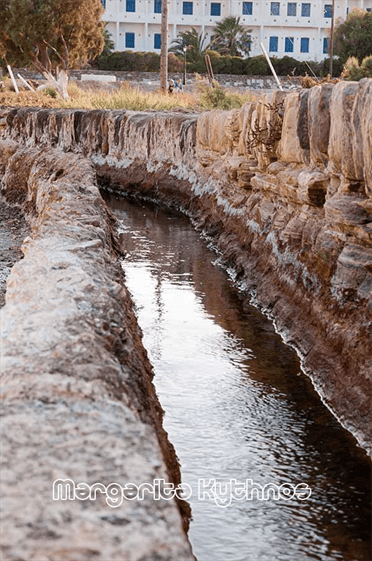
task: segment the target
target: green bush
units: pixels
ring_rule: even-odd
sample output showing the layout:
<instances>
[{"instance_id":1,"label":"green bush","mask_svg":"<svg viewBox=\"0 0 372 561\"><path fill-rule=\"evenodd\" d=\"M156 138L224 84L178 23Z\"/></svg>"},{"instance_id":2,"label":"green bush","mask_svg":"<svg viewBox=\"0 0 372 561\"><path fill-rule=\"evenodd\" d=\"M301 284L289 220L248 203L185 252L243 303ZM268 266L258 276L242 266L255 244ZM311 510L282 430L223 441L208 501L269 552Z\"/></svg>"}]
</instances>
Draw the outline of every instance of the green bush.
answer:
<instances>
[{"instance_id":1,"label":"green bush","mask_svg":"<svg viewBox=\"0 0 372 561\"><path fill-rule=\"evenodd\" d=\"M55 89L51 87L48 87L44 89L44 93L51 97L52 98L57 98L57 93Z\"/></svg>"},{"instance_id":2,"label":"green bush","mask_svg":"<svg viewBox=\"0 0 372 561\"><path fill-rule=\"evenodd\" d=\"M365 77L372 78L372 56L369 56L364 58L360 67L363 75Z\"/></svg>"},{"instance_id":3,"label":"green bush","mask_svg":"<svg viewBox=\"0 0 372 561\"><path fill-rule=\"evenodd\" d=\"M346 62L345 65L347 72L346 80L353 81L358 81L365 77L372 78L372 56L367 56L369 57L365 57L360 65L357 57L349 57Z\"/></svg>"},{"instance_id":4,"label":"green bush","mask_svg":"<svg viewBox=\"0 0 372 561\"><path fill-rule=\"evenodd\" d=\"M195 73L204 74L207 72L205 63L204 59L199 61L191 63L187 63L187 72L191 73Z\"/></svg>"},{"instance_id":5,"label":"green bush","mask_svg":"<svg viewBox=\"0 0 372 561\"><path fill-rule=\"evenodd\" d=\"M244 66L245 74L255 76L263 76L271 74L270 68L264 55L254 57L250 57L244 60Z\"/></svg>"},{"instance_id":6,"label":"green bush","mask_svg":"<svg viewBox=\"0 0 372 561\"><path fill-rule=\"evenodd\" d=\"M296 76L308 74L312 74L309 66L316 75L318 75L320 70L320 64L312 61L305 63L304 61L300 61L292 57L286 56L282 58L271 57L270 60L278 76L283 76L292 75ZM244 60L244 73L248 75L257 76L266 76L272 74L268 63L264 55L260 55L255 57L250 57Z\"/></svg>"},{"instance_id":7,"label":"green bush","mask_svg":"<svg viewBox=\"0 0 372 561\"><path fill-rule=\"evenodd\" d=\"M97 62L99 70L116 71L137 71L160 72L160 58L159 54L152 52L117 51L100 57ZM264 76L271 75L271 71L264 55L244 59L227 55L221 55L217 52L212 50L205 51L210 57L214 74L224 74L258 76ZM288 56L281 58L270 58L276 72L279 76L296 75L312 74L309 65L317 76L326 76L329 72L329 58L322 63L300 61ZM173 53L168 53L168 71L173 72L182 72L184 60ZM187 62L187 72L192 73L206 74L206 68L204 58L195 62ZM339 76L343 69L343 65L339 59L333 59L333 76Z\"/></svg>"},{"instance_id":8,"label":"green bush","mask_svg":"<svg viewBox=\"0 0 372 561\"><path fill-rule=\"evenodd\" d=\"M341 74L343 70L344 65L340 59L338 58L334 58L333 61L333 67L332 76L335 77L339 77ZM320 72L320 76L326 76L329 74L330 70L330 59L326 58L321 64Z\"/></svg>"},{"instance_id":9,"label":"green bush","mask_svg":"<svg viewBox=\"0 0 372 561\"><path fill-rule=\"evenodd\" d=\"M154 72L160 72L160 57L158 53L151 52L117 51L100 57L98 61L98 67L100 70L115 71L131 71ZM173 53L169 53L168 60L168 68L170 72L180 72L183 67L183 63Z\"/></svg>"},{"instance_id":10,"label":"green bush","mask_svg":"<svg viewBox=\"0 0 372 561\"><path fill-rule=\"evenodd\" d=\"M308 67L305 62L296 60L295 58L289 56L285 56L279 59L275 58L272 58L271 61L277 74L281 76L293 75L295 76L304 75L309 72Z\"/></svg>"},{"instance_id":11,"label":"green bush","mask_svg":"<svg viewBox=\"0 0 372 561\"><path fill-rule=\"evenodd\" d=\"M239 108L249 99L249 94L245 96L238 94L233 94L229 93L220 87L216 81L213 81L213 88L205 84L200 84L199 86L200 96L199 105L201 109L214 109L229 110L235 108Z\"/></svg>"}]
</instances>

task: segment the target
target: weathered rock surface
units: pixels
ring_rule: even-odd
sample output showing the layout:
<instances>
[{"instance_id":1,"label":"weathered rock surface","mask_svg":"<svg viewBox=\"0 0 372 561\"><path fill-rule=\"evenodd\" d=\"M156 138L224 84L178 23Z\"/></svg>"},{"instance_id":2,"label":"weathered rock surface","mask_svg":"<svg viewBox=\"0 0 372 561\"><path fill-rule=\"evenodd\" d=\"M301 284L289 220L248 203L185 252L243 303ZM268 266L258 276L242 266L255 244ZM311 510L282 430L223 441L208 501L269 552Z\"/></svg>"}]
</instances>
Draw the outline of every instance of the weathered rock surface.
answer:
<instances>
[{"instance_id":1,"label":"weathered rock surface","mask_svg":"<svg viewBox=\"0 0 372 561\"><path fill-rule=\"evenodd\" d=\"M364 448L372 453L372 439L370 418L372 363L372 218L371 214L372 176L372 81L365 79L358 83L327 84L304 92L288 94L274 92L231 112L210 112L197 116L174 113L135 113L128 111L100 111L5 109L0 113L0 136L31 148L55 147L69 153L82 153L94 163L102 185L183 207L215 240L224 253L227 263L235 267L238 275L254 293L258 302L271 313L282 333L301 352L304 368L312 378L315 386L336 414Z\"/></svg>"},{"instance_id":2,"label":"weathered rock surface","mask_svg":"<svg viewBox=\"0 0 372 561\"><path fill-rule=\"evenodd\" d=\"M138 485L160 479L178 484L179 469L174 452L162 427L162 412L151 381L152 373L117 259L114 220L108 212L98 190L92 163L80 155L66 154L47 148L19 148L8 142L0 142L0 158L5 174L2 178L2 188L8 200L23 204L30 214L32 233L23 243L24 258L13 267L8 283L5 307L1 309L2 473L1 558L7 561L93 561L194 560L183 526L180 511L175 501L155 500L148 494L143 501L126 499L115 509L108 505L104 494L98 492L96 500L52 500L52 481L62 478L91 485L98 482L106 486L116 483L123 487L130 482Z\"/></svg>"},{"instance_id":3,"label":"weathered rock surface","mask_svg":"<svg viewBox=\"0 0 372 561\"><path fill-rule=\"evenodd\" d=\"M18 260L22 258L22 253L20 249L24 238L28 235L29 231L27 222L21 209L8 204L0 198L0 308L5 304L6 282L12 267Z\"/></svg>"}]
</instances>

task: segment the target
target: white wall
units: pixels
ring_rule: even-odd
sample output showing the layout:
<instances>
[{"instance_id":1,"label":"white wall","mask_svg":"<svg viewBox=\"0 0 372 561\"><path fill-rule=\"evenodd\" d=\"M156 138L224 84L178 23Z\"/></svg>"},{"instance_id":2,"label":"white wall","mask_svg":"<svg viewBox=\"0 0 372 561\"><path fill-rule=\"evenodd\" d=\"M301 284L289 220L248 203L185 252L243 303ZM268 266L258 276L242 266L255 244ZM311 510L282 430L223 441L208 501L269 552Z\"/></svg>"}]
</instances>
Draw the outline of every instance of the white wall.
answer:
<instances>
[{"instance_id":1,"label":"white wall","mask_svg":"<svg viewBox=\"0 0 372 561\"><path fill-rule=\"evenodd\" d=\"M228 15L241 16L240 22L252 30L251 34L253 40L251 56L262 54L259 44L261 39L269 52L270 36L278 37L278 52L270 52L270 56L281 57L287 55L302 60L322 61L328 55L323 53L323 39L328 36L332 18L324 17L324 5L332 5L332 0L306 0L311 5L309 17L300 15L303 2L296 2L296 16L287 15L287 1L280 1L280 15L276 16L270 13L271 1L252 0L252 15L243 15L243 2L239 0L221 0L221 16L211 16L211 1L193 0L193 15L183 14L183 0L169 0L169 18L168 45L175 38L179 32L194 27L200 32L207 33L209 38L213 32L213 25ZM109 22L108 27L117 50L151 51L161 52L154 48L154 33L160 33L161 14L154 13L154 0L135 0L135 13L126 11L126 0L106 0L105 21ZM372 7L372 0L335 0L335 20L339 18L345 19L348 12L355 7L366 9ZM125 32L135 33L135 45L133 50L125 46ZM285 37L294 38L294 52L285 52ZM301 38L309 38L309 53L300 53Z\"/></svg>"}]
</instances>

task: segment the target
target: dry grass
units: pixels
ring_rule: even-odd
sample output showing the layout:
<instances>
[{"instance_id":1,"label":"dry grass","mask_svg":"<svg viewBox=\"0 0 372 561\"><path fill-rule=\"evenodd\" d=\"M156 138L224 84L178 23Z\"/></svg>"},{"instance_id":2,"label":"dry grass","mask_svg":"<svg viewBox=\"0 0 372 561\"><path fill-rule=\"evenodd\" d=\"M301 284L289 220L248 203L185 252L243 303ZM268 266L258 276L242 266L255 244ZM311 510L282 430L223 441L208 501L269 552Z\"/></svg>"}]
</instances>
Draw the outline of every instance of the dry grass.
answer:
<instances>
[{"instance_id":1,"label":"dry grass","mask_svg":"<svg viewBox=\"0 0 372 561\"><path fill-rule=\"evenodd\" d=\"M248 92L241 93L231 92L218 87L213 89L204 84L198 86L191 91L174 94L165 93L158 91L149 92L143 91L136 87L131 87L129 83L124 83L120 88L102 90L102 87L79 88L77 83L69 83L69 99L64 101L59 97L54 98L50 95L54 91L41 91L37 92L23 91L18 94L9 90L0 93L0 105L11 106L32 106L56 108L97 109L115 110L125 109L137 111L151 110L158 111L164 110L197 111L212 109L229 109L242 106L245 102L251 100L253 96Z\"/></svg>"},{"instance_id":2,"label":"dry grass","mask_svg":"<svg viewBox=\"0 0 372 561\"><path fill-rule=\"evenodd\" d=\"M69 85L69 92L70 98L65 101L60 101L60 106L68 108L103 109L126 109L138 111L149 110L164 110L185 109L190 110L197 109L198 103L198 99L194 95L186 93L178 94L171 94L159 92L146 92L142 91L137 87L133 88L126 84L116 90L109 92L105 92L92 88L87 91L83 91L75 84Z\"/></svg>"},{"instance_id":3,"label":"dry grass","mask_svg":"<svg viewBox=\"0 0 372 561\"><path fill-rule=\"evenodd\" d=\"M6 91L4 92L0 92L0 105L7 106L24 106L47 107L52 108L56 107L60 107L60 100L54 99L45 93L41 91L39 92L23 91L17 94L13 91Z\"/></svg>"}]
</instances>

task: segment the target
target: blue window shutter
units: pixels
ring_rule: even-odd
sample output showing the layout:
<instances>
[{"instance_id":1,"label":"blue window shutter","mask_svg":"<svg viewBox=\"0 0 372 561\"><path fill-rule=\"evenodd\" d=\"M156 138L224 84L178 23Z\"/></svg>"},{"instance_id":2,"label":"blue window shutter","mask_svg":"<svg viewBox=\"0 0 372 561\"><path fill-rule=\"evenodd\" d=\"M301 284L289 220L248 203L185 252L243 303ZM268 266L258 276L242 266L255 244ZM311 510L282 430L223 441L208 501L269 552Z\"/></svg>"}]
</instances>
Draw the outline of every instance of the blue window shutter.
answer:
<instances>
[{"instance_id":1,"label":"blue window shutter","mask_svg":"<svg viewBox=\"0 0 372 561\"><path fill-rule=\"evenodd\" d=\"M126 0L126 11L129 12L135 12L135 0Z\"/></svg>"},{"instance_id":2,"label":"blue window shutter","mask_svg":"<svg viewBox=\"0 0 372 561\"><path fill-rule=\"evenodd\" d=\"M309 38L301 38L300 47L300 52L303 53L309 53Z\"/></svg>"},{"instance_id":3,"label":"blue window shutter","mask_svg":"<svg viewBox=\"0 0 372 561\"><path fill-rule=\"evenodd\" d=\"M243 15L252 15L253 13L253 3L251 2L243 2L243 12L242 10Z\"/></svg>"},{"instance_id":4,"label":"blue window shutter","mask_svg":"<svg viewBox=\"0 0 372 561\"><path fill-rule=\"evenodd\" d=\"M328 52L328 38L325 37L323 40L323 54L327 54Z\"/></svg>"},{"instance_id":5,"label":"blue window shutter","mask_svg":"<svg viewBox=\"0 0 372 561\"><path fill-rule=\"evenodd\" d=\"M278 50L278 37L274 36L271 36L269 40L269 51L272 52L277 52Z\"/></svg>"},{"instance_id":6,"label":"blue window shutter","mask_svg":"<svg viewBox=\"0 0 372 561\"><path fill-rule=\"evenodd\" d=\"M161 49L161 34L157 33L155 33L154 36L154 49Z\"/></svg>"},{"instance_id":7,"label":"blue window shutter","mask_svg":"<svg viewBox=\"0 0 372 561\"><path fill-rule=\"evenodd\" d=\"M327 18L332 18L332 5L325 5L324 8L324 17Z\"/></svg>"},{"instance_id":8,"label":"blue window shutter","mask_svg":"<svg viewBox=\"0 0 372 561\"><path fill-rule=\"evenodd\" d=\"M287 5L287 15L290 16L296 16L296 3L290 2Z\"/></svg>"},{"instance_id":9,"label":"blue window shutter","mask_svg":"<svg viewBox=\"0 0 372 561\"><path fill-rule=\"evenodd\" d=\"M219 3L211 3L211 8L210 15L215 16L220 16L221 12L221 4Z\"/></svg>"},{"instance_id":10,"label":"blue window shutter","mask_svg":"<svg viewBox=\"0 0 372 561\"><path fill-rule=\"evenodd\" d=\"M135 34L131 32L126 32L125 35L125 47L128 48L134 48L135 46Z\"/></svg>"},{"instance_id":11,"label":"blue window shutter","mask_svg":"<svg viewBox=\"0 0 372 561\"><path fill-rule=\"evenodd\" d=\"M279 16L280 14L280 3L278 2L271 2L270 9L270 15Z\"/></svg>"},{"instance_id":12,"label":"blue window shutter","mask_svg":"<svg viewBox=\"0 0 372 561\"><path fill-rule=\"evenodd\" d=\"M101 0L101 3L104 8L105 10L106 8L106 0Z\"/></svg>"},{"instance_id":13,"label":"blue window shutter","mask_svg":"<svg viewBox=\"0 0 372 561\"><path fill-rule=\"evenodd\" d=\"M186 15L192 15L193 13L193 2L183 2L183 14Z\"/></svg>"},{"instance_id":14,"label":"blue window shutter","mask_svg":"<svg viewBox=\"0 0 372 561\"><path fill-rule=\"evenodd\" d=\"M285 52L293 52L294 42L294 38L286 37L285 40Z\"/></svg>"},{"instance_id":15,"label":"blue window shutter","mask_svg":"<svg viewBox=\"0 0 372 561\"><path fill-rule=\"evenodd\" d=\"M301 10L301 16L304 17L310 17L311 13L311 4L309 3L302 3Z\"/></svg>"},{"instance_id":16,"label":"blue window shutter","mask_svg":"<svg viewBox=\"0 0 372 561\"><path fill-rule=\"evenodd\" d=\"M162 11L162 1L160 0L154 0L154 13L161 13Z\"/></svg>"}]
</instances>

